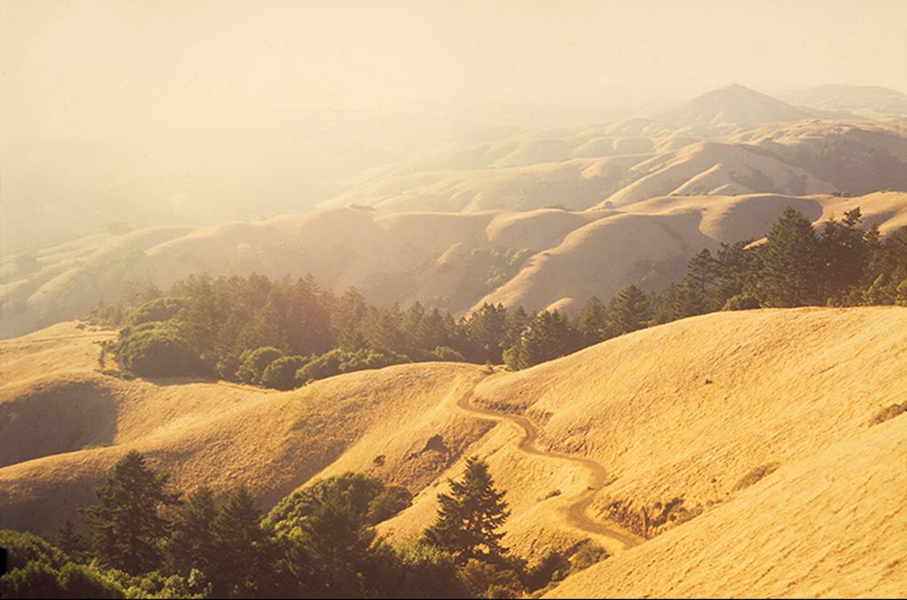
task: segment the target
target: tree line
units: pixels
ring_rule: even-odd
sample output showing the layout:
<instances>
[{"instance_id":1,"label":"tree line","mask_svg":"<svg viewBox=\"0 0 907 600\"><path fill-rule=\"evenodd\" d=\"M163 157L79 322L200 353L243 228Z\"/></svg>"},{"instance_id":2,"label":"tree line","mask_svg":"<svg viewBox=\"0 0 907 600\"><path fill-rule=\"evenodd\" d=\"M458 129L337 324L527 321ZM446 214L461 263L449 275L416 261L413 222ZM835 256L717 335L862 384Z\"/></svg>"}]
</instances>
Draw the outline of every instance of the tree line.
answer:
<instances>
[{"instance_id":1,"label":"tree line","mask_svg":"<svg viewBox=\"0 0 907 600\"><path fill-rule=\"evenodd\" d=\"M259 275L226 278L192 277L173 286L166 295L152 289L132 301L97 309L90 318L122 327L118 340L107 347L125 372L144 376L203 375L288 390L336 374L412 361L449 360L508 365L509 369L523 369L629 332L687 317L725 310L808 306L907 305L907 226L882 239L877 227L864 228L859 208L826 222L819 231L803 215L789 207L760 244L750 240L723 245L714 253L706 248L689 260L684 278L658 293L630 285L606 303L593 296L574 319L555 309L529 314L523 308L486 304L461 318L415 303L408 307L379 308L368 304L354 288L340 295L320 288L311 278L273 281Z\"/></svg>"},{"instance_id":2,"label":"tree line","mask_svg":"<svg viewBox=\"0 0 907 600\"><path fill-rule=\"evenodd\" d=\"M358 598L517 597L540 589L606 556L603 550L584 543L570 555L553 552L531 567L503 545L501 529L510 513L503 493L496 488L485 461L469 457L461 480L449 481L450 493L441 495L436 520L417 540L395 547L378 536L374 527L411 505L412 495L402 487L384 485L379 479L353 472L315 482L283 499L266 515L261 514L250 491L242 484L220 498L203 486L187 497L171 488L167 477L149 467L144 456L133 450L114 466L105 483L95 490L97 502L81 511L84 523L77 527L69 520L57 532L54 545L31 533L0 530L0 544L10 552L10 572L0 578L0 595L4 598L113 598L136 597L173 598Z\"/></svg>"}]
</instances>

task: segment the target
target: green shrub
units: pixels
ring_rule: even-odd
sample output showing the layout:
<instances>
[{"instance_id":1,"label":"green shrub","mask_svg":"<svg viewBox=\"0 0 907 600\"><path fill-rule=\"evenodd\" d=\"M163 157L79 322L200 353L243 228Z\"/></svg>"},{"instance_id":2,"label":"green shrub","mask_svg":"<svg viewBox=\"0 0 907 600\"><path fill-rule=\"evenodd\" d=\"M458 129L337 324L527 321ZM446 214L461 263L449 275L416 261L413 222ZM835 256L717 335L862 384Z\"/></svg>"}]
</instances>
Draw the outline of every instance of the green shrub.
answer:
<instances>
[{"instance_id":1,"label":"green shrub","mask_svg":"<svg viewBox=\"0 0 907 600\"><path fill-rule=\"evenodd\" d=\"M126 318L126 324L129 326L135 326L151 322L163 322L168 321L176 317L178 313L189 305L189 299L181 297L161 297L149 301L129 311Z\"/></svg>"},{"instance_id":2,"label":"green shrub","mask_svg":"<svg viewBox=\"0 0 907 600\"><path fill-rule=\"evenodd\" d=\"M518 572L506 564L496 564L471 558L459 571L460 578L472 597L479 598L520 598L523 593L523 587Z\"/></svg>"},{"instance_id":3,"label":"green shrub","mask_svg":"<svg viewBox=\"0 0 907 600\"><path fill-rule=\"evenodd\" d=\"M439 361L454 362L467 362L463 354L454 349L447 346L437 346L431 354L431 358Z\"/></svg>"},{"instance_id":4,"label":"green shrub","mask_svg":"<svg viewBox=\"0 0 907 600\"><path fill-rule=\"evenodd\" d=\"M266 368L273 362L284 355L282 352L276 348L271 346L266 346L244 351L240 357L240 365L236 375L241 382L252 384L259 384Z\"/></svg>"},{"instance_id":5,"label":"green shrub","mask_svg":"<svg viewBox=\"0 0 907 600\"><path fill-rule=\"evenodd\" d=\"M291 390L297 386L296 379L296 372L308 363L310 359L302 356L287 356L276 359L267 366L261 376L261 384L267 387L280 390Z\"/></svg>"},{"instance_id":6,"label":"green shrub","mask_svg":"<svg viewBox=\"0 0 907 600\"><path fill-rule=\"evenodd\" d=\"M104 599L125 598L125 592L121 587L108 579L94 567L68 563L58 570L41 561L31 561L24 567L16 568L0 579L0 597L28 599L35 598L59 599L70 598L93 598Z\"/></svg>"},{"instance_id":7,"label":"green shrub","mask_svg":"<svg viewBox=\"0 0 907 600\"><path fill-rule=\"evenodd\" d=\"M758 309L761 307L761 303L756 297L746 293L742 293L731 297L726 302L722 310L731 311L737 311Z\"/></svg>"},{"instance_id":8,"label":"green shrub","mask_svg":"<svg viewBox=\"0 0 907 600\"><path fill-rule=\"evenodd\" d=\"M273 508L264 521L264 525L281 535L288 535L323 506L330 504L339 509L348 510L359 522L366 523L372 502L384 492L384 485L380 479L358 473L349 472L341 475L318 481L286 497Z\"/></svg>"},{"instance_id":9,"label":"green shrub","mask_svg":"<svg viewBox=\"0 0 907 600\"><path fill-rule=\"evenodd\" d=\"M23 568L30 562L36 561L45 563L56 569L62 568L69 560L66 554L54 545L29 532L21 532L9 529L0 529L0 547L7 550L7 566L9 571L19 568Z\"/></svg>"},{"instance_id":10,"label":"green shrub","mask_svg":"<svg viewBox=\"0 0 907 600\"><path fill-rule=\"evenodd\" d=\"M407 489L401 486L388 486L384 491L372 500L369 504L368 511L366 517L369 524L375 525L392 518L412 504L413 496Z\"/></svg>"},{"instance_id":11,"label":"green shrub","mask_svg":"<svg viewBox=\"0 0 907 600\"><path fill-rule=\"evenodd\" d=\"M189 344L181 335L177 325L171 322L148 322L134 327L127 327L122 330L113 351L121 368L128 373L146 377L158 377L199 374L203 373L204 369L199 358L192 350Z\"/></svg>"},{"instance_id":12,"label":"green shrub","mask_svg":"<svg viewBox=\"0 0 907 600\"><path fill-rule=\"evenodd\" d=\"M296 372L296 383L301 386L311 380L318 380L344 373L368 369L376 369L391 365L409 362L408 357L397 354L368 350L349 351L341 349L335 349L312 360Z\"/></svg>"}]
</instances>

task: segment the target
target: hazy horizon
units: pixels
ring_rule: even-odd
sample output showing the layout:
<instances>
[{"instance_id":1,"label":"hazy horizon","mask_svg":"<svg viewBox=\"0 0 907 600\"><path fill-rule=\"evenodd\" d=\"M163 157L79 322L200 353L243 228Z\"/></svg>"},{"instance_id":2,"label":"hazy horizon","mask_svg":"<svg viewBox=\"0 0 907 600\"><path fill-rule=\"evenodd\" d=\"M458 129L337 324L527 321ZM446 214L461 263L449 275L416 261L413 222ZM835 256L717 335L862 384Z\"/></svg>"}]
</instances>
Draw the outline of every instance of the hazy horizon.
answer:
<instances>
[{"instance_id":1,"label":"hazy horizon","mask_svg":"<svg viewBox=\"0 0 907 600\"><path fill-rule=\"evenodd\" d=\"M394 2L166 1L0 2L0 216L5 224L0 252L40 247L124 221L133 226L198 224L306 210L337 193L350 178L368 169L404 161L454 140L488 140L503 127L563 127L615 120L673 104L736 82L769 95L826 84L875 85L907 92L907 3L890 0L867 2L761 2L757 11L744 4L699 0L678 5L667 1L621 2Z\"/></svg>"}]
</instances>

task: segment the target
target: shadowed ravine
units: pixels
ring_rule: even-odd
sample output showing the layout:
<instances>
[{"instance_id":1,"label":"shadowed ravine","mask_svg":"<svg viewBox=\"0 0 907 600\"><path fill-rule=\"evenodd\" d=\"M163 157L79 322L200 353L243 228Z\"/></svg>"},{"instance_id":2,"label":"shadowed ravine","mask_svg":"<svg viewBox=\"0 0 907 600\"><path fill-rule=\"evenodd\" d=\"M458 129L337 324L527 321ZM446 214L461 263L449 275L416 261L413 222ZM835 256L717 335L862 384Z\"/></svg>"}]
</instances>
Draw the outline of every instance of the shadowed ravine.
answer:
<instances>
[{"instance_id":1,"label":"shadowed ravine","mask_svg":"<svg viewBox=\"0 0 907 600\"><path fill-rule=\"evenodd\" d=\"M544 458L568 461L588 471L590 475L589 485L564 508L567 522L570 526L596 537L608 538L612 543L608 544L610 551L615 545L624 550L630 549L642 541L631 534L619 529L614 525L606 525L591 518L588 512L598 490L605 486L608 480L607 472L603 466L591 459L572 455L540 450L535 444L539 436L537 427L526 417L474 406L470 401L474 396L474 387L460 396L457 402L457 408L473 417L515 424L524 434L518 445L518 449L527 454Z\"/></svg>"}]
</instances>

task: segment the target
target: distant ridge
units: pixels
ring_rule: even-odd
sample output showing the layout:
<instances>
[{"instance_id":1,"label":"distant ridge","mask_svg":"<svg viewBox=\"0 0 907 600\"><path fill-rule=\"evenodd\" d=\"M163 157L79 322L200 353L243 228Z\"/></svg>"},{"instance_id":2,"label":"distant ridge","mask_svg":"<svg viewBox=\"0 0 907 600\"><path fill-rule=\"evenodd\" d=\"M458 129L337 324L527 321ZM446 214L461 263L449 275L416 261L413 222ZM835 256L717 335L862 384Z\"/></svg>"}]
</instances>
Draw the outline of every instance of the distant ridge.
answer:
<instances>
[{"instance_id":1,"label":"distant ridge","mask_svg":"<svg viewBox=\"0 0 907 600\"><path fill-rule=\"evenodd\" d=\"M678 127L714 127L724 125L752 125L796 121L815 118L815 114L805 109L793 106L775 98L738 84L734 84L703 94L676 107L655 113L651 118Z\"/></svg>"}]
</instances>

